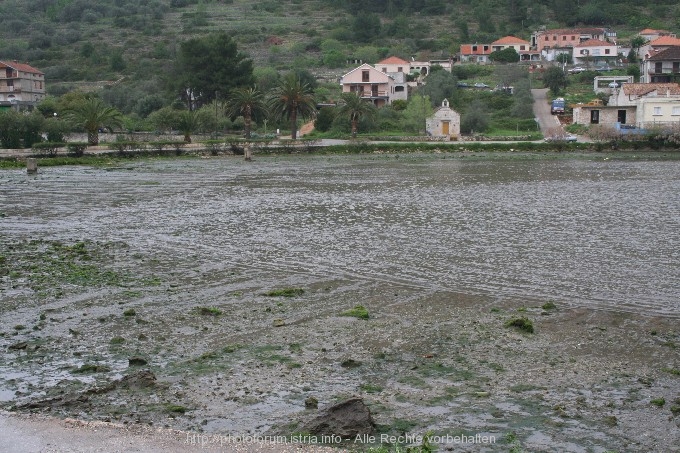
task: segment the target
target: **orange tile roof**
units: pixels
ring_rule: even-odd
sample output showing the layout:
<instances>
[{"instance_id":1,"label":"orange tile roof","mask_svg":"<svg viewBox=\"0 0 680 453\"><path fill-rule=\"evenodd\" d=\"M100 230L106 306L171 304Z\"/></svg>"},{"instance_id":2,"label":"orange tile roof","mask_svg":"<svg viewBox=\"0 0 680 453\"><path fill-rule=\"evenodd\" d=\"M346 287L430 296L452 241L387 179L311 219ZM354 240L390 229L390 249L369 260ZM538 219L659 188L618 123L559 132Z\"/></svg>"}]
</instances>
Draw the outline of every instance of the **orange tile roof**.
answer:
<instances>
[{"instance_id":1,"label":"orange tile roof","mask_svg":"<svg viewBox=\"0 0 680 453\"><path fill-rule=\"evenodd\" d=\"M579 43L574 46L577 47L586 47L607 46L615 46L617 45L610 42L603 41L595 39L589 39L587 40Z\"/></svg>"},{"instance_id":2,"label":"orange tile roof","mask_svg":"<svg viewBox=\"0 0 680 453\"><path fill-rule=\"evenodd\" d=\"M661 95L665 95L667 92L672 95L680 95L680 84L674 83L624 83L622 87L623 89L623 93L628 96L643 96L655 91Z\"/></svg>"},{"instance_id":3,"label":"orange tile roof","mask_svg":"<svg viewBox=\"0 0 680 453\"><path fill-rule=\"evenodd\" d=\"M391 56L377 63L378 64L409 64L408 62L398 57L394 56Z\"/></svg>"},{"instance_id":4,"label":"orange tile roof","mask_svg":"<svg viewBox=\"0 0 680 453\"><path fill-rule=\"evenodd\" d=\"M662 36L648 43L648 45L653 46L680 46L680 39L671 37L669 36Z\"/></svg>"},{"instance_id":5,"label":"orange tile roof","mask_svg":"<svg viewBox=\"0 0 680 453\"><path fill-rule=\"evenodd\" d=\"M44 73L33 67L27 64L13 61L11 62L4 61L0 61L0 68L10 67L18 71L36 74L44 74Z\"/></svg>"},{"instance_id":6,"label":"orange tile roof","mask_svg":"<svg viewBox=\"0 0 680 453\"><path fill-rule=\"evenodd\" d=\"M504 37L499 39L493 42L492 41L492 45L519 44L530 44L530 42L514 36L506 36Z\"/></svg>"}]
</instances>

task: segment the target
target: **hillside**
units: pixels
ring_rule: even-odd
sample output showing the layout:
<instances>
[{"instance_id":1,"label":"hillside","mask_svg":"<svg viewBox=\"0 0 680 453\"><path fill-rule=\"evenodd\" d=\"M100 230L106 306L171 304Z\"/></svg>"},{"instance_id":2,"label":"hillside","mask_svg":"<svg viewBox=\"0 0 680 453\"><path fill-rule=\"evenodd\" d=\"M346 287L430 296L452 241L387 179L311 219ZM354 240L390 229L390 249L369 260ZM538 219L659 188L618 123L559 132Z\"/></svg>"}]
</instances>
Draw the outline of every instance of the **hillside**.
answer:
<instances>
[{"instance_id":1,"label":"hillside","mask_svg":"<svg viewBox=\"0 0 680 453\"><path fill-rule=\"evenodd\" d=\"M241 50L254 60L256 68L283 71L295 68L305 68L321 74L341 73L346 68L348 56L370 61L392 54L407 58L445 57L456 52L462 42L488 42L506 34L528 38L532 30L543 25L550 27L584 24L613 26L624 39L643 27L677 29L680 21L680 5L666 0L660 2L620 0L609 2L583 0L577 3L565 0L479 0L379 0L368 2L353 0L260 0L0 0L0 59L15 59L27 62L45 72L50 94L61 94L84 82L100 82L88 84L91 90L106 86L108 81L118 81L116 86L126 87L125 96L135 97L141 93L164 91L166 77L172 77L173 61L180 42L215 31L228 31L236 40ZM570 18L566 23L555 18Z\"/></svg>"}]
</instances>

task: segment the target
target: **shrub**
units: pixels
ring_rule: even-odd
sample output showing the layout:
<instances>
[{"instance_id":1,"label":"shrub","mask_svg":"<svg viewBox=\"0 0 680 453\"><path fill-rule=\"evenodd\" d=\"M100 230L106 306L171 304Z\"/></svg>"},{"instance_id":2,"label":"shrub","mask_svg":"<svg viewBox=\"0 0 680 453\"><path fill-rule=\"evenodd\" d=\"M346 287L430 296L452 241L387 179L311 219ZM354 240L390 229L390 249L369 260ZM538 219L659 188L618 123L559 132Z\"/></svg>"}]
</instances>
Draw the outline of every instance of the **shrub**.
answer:
<instances>
[{"instance_id":1,"label":"shrub","mask_svg":"<svg viewBox=\"0 0 680 453\"><path fill-rule=\"evenodd\" d=\"M294 288L286 288L274 290L270 291L264 294L269 297L295 297L303 294L304 290L301 288Z\"/></svg>"},{"instance_id":2,"label":"shrub","mask_svg":"<svg viewBox=\"0 0 680 453\"><path fill-rule=\"evenodd\" d=\"M84 155L84 152L87 148L88 144L85 142L80 142L76 143L71 143L67 144L67 146L68 154L75 157L80 157Z\"/></svg>"},{"instance_id":3,"label":"shrub","mask_svg":"<svg viewBox=\"0 0 680 453\"><path fill-rule=\"evenodd\" d=\"M361 305L358 305L353 308L342 313L341 315L343 316L347 316L354 317L360 319L369 319L369 315L368 311L365 307Z\"/></svg>"},{"instance_id":4,"label":"shrub","mask_svg":"<svg viewBox=\"0 0 680 453\"><path fill-rule=\"evenodd\" d=\"M534 333L534 328L533 324L531 320L525 317L516 317L507 321L505 324L506 327L513 327L525 332L530 333Z\"/></svg>"},{"instance_id":5,"label":"shrub","mask_svg":"<svg viewBox=\"0 0 680 453\"><path fill-rule=\"evenodd\" d=\"M37 143L33 144L32 149L38 154L42 154L52 156L56 156L58 149L62 147L66 146L66 143L56 142L43 142L41 143Z\"/></svg>"}]
</instances>

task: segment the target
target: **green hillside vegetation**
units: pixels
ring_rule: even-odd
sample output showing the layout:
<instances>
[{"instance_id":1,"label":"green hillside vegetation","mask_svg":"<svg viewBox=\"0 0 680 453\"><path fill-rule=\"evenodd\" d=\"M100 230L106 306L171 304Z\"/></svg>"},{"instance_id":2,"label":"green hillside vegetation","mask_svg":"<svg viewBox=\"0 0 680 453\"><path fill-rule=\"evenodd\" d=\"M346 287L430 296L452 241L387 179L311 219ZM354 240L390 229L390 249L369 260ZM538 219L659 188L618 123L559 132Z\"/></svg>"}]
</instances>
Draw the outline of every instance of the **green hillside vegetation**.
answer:
<instances>
[{"instance_id":1,"label":"green hillside vegetation","mask_svg":"<svg viewBox=\"0 0 680 453\"><path fill-rule=\"evenodd\" d=\"M531 31L543 25L549 27L584 25L612 26L625 41L644 27L675 29L680 25L680 6L676 2L572 0L477 0L377 0L363 3L356 0L291 0L0 0L0 59L25 61L44 72L48 94L56 98L72 91L92 92L125 115L124 126L126 130L156 130L160 125L173 126L159 117L187 107L186 78L196 63L181 53L188 41L226 34L236 44L239 54L253 64L239 79L223 86L213 85L196 106L218 111L212 100L225 101L231 88L255 84L265 95L276 87L285 73L294 72L313 89L317 103L339 100L338 77L355 65L348 62L349 58L373 63L390 55L421 60L447 58L455 54L463 42L490 42L509 33L528 40ZM501 68L459 68L451 75L432 73L426 87L413 94L426 98L434 108L447 96L452 106L464 114L464 130L528 131L536 127L526 105L529 81L527 75L515 74L510 78L520 96L456 89L456 81L484 82L490 85L507 84ZM415 132L418 113L400 103L378 114L362 118L359 133L376 132L395 126ZM66 109L80 94L70 99L50 99L41 111L46 114ZM327 131L348 132L350 123L326 114ZM212 129L239 129L244 121L230 117ZM203 123L221 121L205 112ZM262 126L262 118L255 117L254 130ZM272 120L270 128L287 124Z\"/></svg>"}]
</instances>

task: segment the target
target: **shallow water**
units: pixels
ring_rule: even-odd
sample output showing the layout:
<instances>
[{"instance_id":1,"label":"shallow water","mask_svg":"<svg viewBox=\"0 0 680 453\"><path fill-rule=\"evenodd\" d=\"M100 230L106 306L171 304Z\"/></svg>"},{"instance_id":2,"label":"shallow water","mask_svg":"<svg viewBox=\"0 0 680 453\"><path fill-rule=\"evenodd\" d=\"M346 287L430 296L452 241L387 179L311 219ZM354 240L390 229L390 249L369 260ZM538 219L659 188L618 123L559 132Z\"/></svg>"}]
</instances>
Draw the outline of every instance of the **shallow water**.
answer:
<instances>
[{"instance_id":1,"label":"shallow water","mask_svg":"<svg viewBox=\"0 0 680 453\"><path fill-rule=\"evenodd\" d=\"M436 156L386 156L261 158L249 164L234 158L131 162L128 169L95 169L83 167L42 168L38 177L27 176L23 171L0 171L1 234L6 238L123 241L135 249L170 256L194 256L196 271L212 272L234 268L247 269L251 280L267 281L273 273L286 275L290 284L302 285L331 280L352 280L365 288L408 287L423 293L451 290L506 300L554 301L575 306L680 317L680 162L586 159L466 159Z\"/></svg>"}]
</instances>

